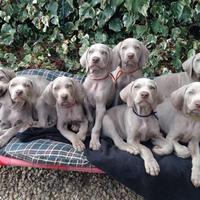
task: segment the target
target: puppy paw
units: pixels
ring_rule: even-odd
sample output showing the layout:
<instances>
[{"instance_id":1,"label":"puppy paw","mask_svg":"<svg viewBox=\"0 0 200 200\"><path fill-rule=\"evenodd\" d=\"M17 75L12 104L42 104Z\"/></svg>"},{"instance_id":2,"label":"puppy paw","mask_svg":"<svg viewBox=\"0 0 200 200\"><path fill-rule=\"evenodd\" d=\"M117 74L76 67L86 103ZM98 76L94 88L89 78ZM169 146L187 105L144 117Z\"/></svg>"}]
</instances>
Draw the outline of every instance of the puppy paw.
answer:
<instances>
[{"instance_id":1,"label":"puppy paw","mask_svg":"<svg viewBox=\"0 0 200 200\"><path fill-rule=\"evenodd\" d=\"M8 142L10 140L2 136L0 136L0 148L1 148L7 144Z\"/></svg>"},{"instance_id":2,"label":"puppy paw","mask_svg":"<svg viewBox=\"0 0 200 200\"><path fill-rule=\"evenodd\" d=\"M192 182L195 187L200 187L200 171L198 170L192 170L191 179Z\"/></svg>"},{"instance_id":3,"label":"puppy paw","mask_svg":"<svg viewBox=\"0 0 200 200\"><path fill-rule=\"evenodd\" d=\"M136 146L126 143L125 144L119 147L118 148L124 151L126 151L132 154L137 155L140 153L138 148Z\"/></svg>"},{"instance_id":4,"label":"puppy paw","mask_svg":"<svg viewBox=\"0 0 200 200\"><path fill-rule=\"evenodd\" d=\"M79 151L80 152L84 150L85 148L85 146L83 142L78 138L77 140L76 138L76 140L72 142L72 144L75 150Z\"/></svg>"},{"instance_id":5,"label":"puppy paw","mask_svg":"<svg viewBox=\"0 0 200 200\"><path fill-rule=\"evenodd\" d=\"M91 139L89 146L90 149L95 150L99 150L101 146L100 141L98 140Z\"/></svg>"},{"instance_id":6,"label":"puppy paw","mask_svg":"<svg viewBox=\"0 0 200 200\"><path fill-rule=\"evenodd\" d=\"M153 160L147 161L145 161L145 167L146 173L152 175L150 176L155 176L159 175L160 169L160 168L156 160L154 158Z\"/></svg>"},{"instance_id":7,"label":"puppy paw","mask_svg":"<svg viewBox=\"0 0 200 200\"><path fill-rule=\"evenodd\" d=\"M175 148L175 152L176 156L183 158L187 158L190 157L191 154L190 153L188 147L182 145L180 146L179 146Z\"/></svg>"},{"instance_id":8,"label":"puppy paw","mask_svg":"<svg viewBox=\"0 0 200 200\"><path fill-rule=\"evenodd\" d=\"M73 124L72 123L71 128L72 131L77 133L79 131L80 127L81 126L77 124Z\"/></svg>"},{"instance_id":9,"label":"puppy paw","mask_svg":"<svg viewBox=\"0 0 200 200\"><path fill-rule=\"evenodd\" d=\"M86 134L81 132L78 132L77 135L81 141L85 141L86 137Z\"/></svg>"},{"instance_id":10,"label":"puppy paw","mask_svg":"<svg viewBox=\"0 0 200 200\"><path fill-rule=\"evenodd\" d=\"M173 149L173 147L171 146L164 146L162 147L158 146L154 146L152 150L152 151L158 155L168 155L172 153Z\"/></svg>"}]
</instances>

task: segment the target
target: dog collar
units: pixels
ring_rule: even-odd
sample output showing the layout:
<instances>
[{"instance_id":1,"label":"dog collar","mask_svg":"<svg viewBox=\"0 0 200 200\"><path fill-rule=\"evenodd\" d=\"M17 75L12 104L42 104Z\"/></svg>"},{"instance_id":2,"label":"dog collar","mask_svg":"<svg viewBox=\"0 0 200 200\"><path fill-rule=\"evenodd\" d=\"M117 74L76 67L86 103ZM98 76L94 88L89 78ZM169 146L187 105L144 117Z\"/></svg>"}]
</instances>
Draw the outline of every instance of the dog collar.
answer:
<instances>
[{"instance_id":1,"label":"dog collar","mask_svg":"<svg viewBox=\"0 0 200 200\"><path fill-rule=\"evenodd\" d=\"M124 74L130 74L134 73L139 69L136 69L128 71L125 70L120 67L118 67L117 70L118 70L116 75L114 77L113 75L113 79L115 82Z\"/></svg>"},{"instance_id":2,"label":"dog collar","mask_svg":"<svg viewBox=\"0 0 200 200\"><path fill-rule=\"evenodd\" d=\"M136 116L141 117L145 117L154 116L158 121L158 118L156 114L158 112L156 112L152 110L150 114L146 115L141 115L137 113L134 109L133 107L132 109L133 112Z\"/></svg>"}]
</instances>

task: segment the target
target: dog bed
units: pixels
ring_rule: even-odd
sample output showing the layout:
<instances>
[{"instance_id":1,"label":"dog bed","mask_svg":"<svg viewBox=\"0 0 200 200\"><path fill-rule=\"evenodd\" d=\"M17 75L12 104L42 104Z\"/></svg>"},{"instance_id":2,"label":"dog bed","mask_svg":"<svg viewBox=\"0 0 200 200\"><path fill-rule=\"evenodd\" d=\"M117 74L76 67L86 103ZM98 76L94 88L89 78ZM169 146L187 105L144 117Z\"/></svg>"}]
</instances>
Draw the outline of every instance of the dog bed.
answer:
<instances>
[{"instance_id":1,"label":"dog bed","mask_svg":"<svg viewBox=\"0 0 200 200\"><path fill-rule=\"evenodd\" d=\"M101 149L97 151L92 151L88 147L84 152L77 152L59 132L56 128L53 127L48 129L43 129L31 128L22 133L18 133L4 148L0 149L0 165L8 165L34 167L79 171L93 173L106 173L112 177L125 185L140 195L144 196L145 200L200 200L200 188L195 188L190 181L191 169L191 158L183 159L176 157L175 155L161 156L154 155L160 166L161 170L159 176L155 177L146 174L144 167L144 163L140 156L134 156L117 148L109 138L101 138ZM16 74L31 74L43 76L49 80L52 80L59 76L63 76L73 77L83 82L84 77L78 76L63 72L38 69L33 69L20 72ZM85 143L87 148L88 146L89 139L88 137ZM151 149L151 144L147 144Z\"/></svg>"}]
</instances>

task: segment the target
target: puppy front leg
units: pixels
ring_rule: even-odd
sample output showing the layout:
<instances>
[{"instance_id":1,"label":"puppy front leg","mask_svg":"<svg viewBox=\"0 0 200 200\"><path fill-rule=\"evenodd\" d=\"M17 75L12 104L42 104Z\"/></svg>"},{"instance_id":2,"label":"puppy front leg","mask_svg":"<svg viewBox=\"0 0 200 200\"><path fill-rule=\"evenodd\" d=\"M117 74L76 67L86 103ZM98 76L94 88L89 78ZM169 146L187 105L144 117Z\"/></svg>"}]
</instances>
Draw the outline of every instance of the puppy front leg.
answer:
<instances>
[{"instance_id":1,"label":"puppy front leg","mask_svg":"<svg viewBox=\"0 0 200 200\"><path fill-rule=\"evenodd\" d=\"M100 147L101 145L99 140L100 134L102 123L103 118L106 111L106 109L105 105L101 104L97 104L96 107L96 113L95 124L92 130L90 143L89 147L93 150L97 150L101 148Z\"/></svg>"},{"instance_id":2,"label":"puppy front leg","mask_svg":"<svg viewBox=\"0 0 200 200\"><path fill-rule=\"evenodd\" d=\"M84 144L75 133L66 128L63 128L63 126L58 124L58 126L57 127L61 134L72 143L72 145L74 148L75 149L78 151L83 151L85 149L85 145ZM67 127L66 125L65 127Z\"/></svg>"},{"instance_id":3,"label":"puppy front leg","mask_svg":"<svg viewBox=\"0 0 200 200\"><path fill-rule=\"evenodd\" d=\"M147 173L153 176L157 176L159 174L160 170L160 168L152 153L150 149L149 149L145 146L139 143L138 145L139 147L141 157L143 158L146 172Z\"/></svg>"},{"instance_id":4,"label":"puppy front leg","mask_svg":"<svg viewBox=\"0 0 200 200\"><path fill-rule=\"evenodd\" d=\"M93 119L91 110L89 102L87 96L85 99L84 97L84 101L83 105L85 109L87 118L88 119L89 125L93 125L94 119Z\"/></svg>"},{"instance_id":5,"label":"puppy front leg","mask_svg":"<svg viewBox=\"0 0 200 200\"><path fill-rule=\"evenodd\" d=\"M82 122L81 122L79 130L77 134L81 141L84 141L86 137L88 129L88 120L86 119Z\"/></svg>"},{"instance_id":6,"label":"puppy front leg","mask_svg":"<svg viewBox=\"0 0 200 200\"><path fill-rule=\"evenodd\" d=\"M6 130L4 134L0 136L0 147L2 147L8 143L10 139L16 135L19 130L23 127L23 122L20 120L18 120L14 125L14 126Z\"/></svg>"},{"instance_id":7,"label":"puppy front leg","mask_svg":"<svg viewBox=\"0 0 200 200\"><path fill-rule=\"evenodd\" d=\"M192 159L192 167L191 180L194 186L196 187L200 187L200 153L199 144L199 140L196 139L198 138L195 138L191 140L188 145L191 155Z\"/></svg>"}]
</instances>

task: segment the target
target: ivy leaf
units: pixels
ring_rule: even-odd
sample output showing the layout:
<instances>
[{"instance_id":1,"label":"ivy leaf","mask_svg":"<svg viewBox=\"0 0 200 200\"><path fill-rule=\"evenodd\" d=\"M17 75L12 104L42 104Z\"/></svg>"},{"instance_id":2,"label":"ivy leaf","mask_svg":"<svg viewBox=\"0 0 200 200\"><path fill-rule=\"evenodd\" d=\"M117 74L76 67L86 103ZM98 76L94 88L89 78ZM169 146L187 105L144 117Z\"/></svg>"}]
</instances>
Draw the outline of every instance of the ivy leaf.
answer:
<instances>
[{"instance_id":1,"label":"ivy leaf","mask_svg":"<svg viewBox=\"0 0 200 200\"><path fill-rule=\"evenodd\" d=\"M4 23L6 24L3 24L1 29L1 33L0 37L1 41L0 43L6 45L11 45L13 43L14 39L14 38L16 31L14 28L12 28L10 24Z\"/></svg>"},{"instance_id":2,"label":"ivy leaf","mask_svg":"<svg viewBox=\"0 0 200 200\"><path fill-rule=\"evenodd\" d=\"M115 31L113 32L117 32L121 31L122 27L122 24L119 18L116 18L112 19L109 23L109 29Z\"/></svg>"},{"instance_id":3,"label":"ivy leaf","mask_svg":"<svg viewBox=\"0 0 200 200\"><path fill-rule=\"evenodd\" d=\"M58 7L58 3L55 1L50 1L49 5L48 3L46 7L46 8L50 13L51 16L56 16L57 14Z\"/></svg>"},{"instance_id":4,"label":"ivy leaf","mask_svg":"<svg viewBox=\"0 0 200 200\"><path fill-rule=\"evenodd\" d=\"M190 49L187 54L187 58L189 58L195 55L196 53L197 52L193 49Z\"/></svg>"},{"instance_id":5,"label":"ivy leaf","mask_svg":"<svg viewBox=\"0 0 200 200\"><path fill-rule=\"evenodd\" d=\"M103 31L97 31L95 34L95 42L100 43L105 43L107 41L108 37L108 35L107 34L102 32Z\"/></svg>"},{"instance_id":6,"label":"ivy leaf","mask_svg":"<svg viewBox=\"0 0 200 200\"><path fill-rule=\"evenodd\" d=\"M94 19L95 15L95 11L94 10L90 5L89 3L84 3L80 6L79 11L79 13L81 21L84 21L86 19Z\"/></svg>"}]
</instances>

